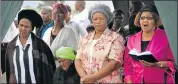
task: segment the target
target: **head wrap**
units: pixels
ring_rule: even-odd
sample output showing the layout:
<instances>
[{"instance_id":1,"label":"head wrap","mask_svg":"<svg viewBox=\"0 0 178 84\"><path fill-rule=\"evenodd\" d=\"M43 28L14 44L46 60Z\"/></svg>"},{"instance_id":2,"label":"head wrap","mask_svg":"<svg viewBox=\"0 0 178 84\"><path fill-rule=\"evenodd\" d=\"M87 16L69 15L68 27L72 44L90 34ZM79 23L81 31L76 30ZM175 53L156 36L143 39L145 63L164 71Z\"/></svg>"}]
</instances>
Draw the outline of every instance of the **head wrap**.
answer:
<instances>
[{"instance_id":1,"label":"head wrap","mask_svg":"<svg viewBox=\"0 0 178 84\"><path fill-rule=\"evenodd\" d=\"M57 59L58 58L67 59L74 60L75 59L74 50L72 48L68 47L59 47L61 48L57 49L56 54Z\"/></svg>"},{"instance_id":2,"label":"head wrap","mask_svg":"<svg viewBox=\"0 0 178 84\"><path fill-rule=\"evenodd\" d=\"M67 13L67 9L65 5L61 3L54 3L52 6L53 10L57 8L60 8L66 17Z\"/></svg>"}]
</instances>

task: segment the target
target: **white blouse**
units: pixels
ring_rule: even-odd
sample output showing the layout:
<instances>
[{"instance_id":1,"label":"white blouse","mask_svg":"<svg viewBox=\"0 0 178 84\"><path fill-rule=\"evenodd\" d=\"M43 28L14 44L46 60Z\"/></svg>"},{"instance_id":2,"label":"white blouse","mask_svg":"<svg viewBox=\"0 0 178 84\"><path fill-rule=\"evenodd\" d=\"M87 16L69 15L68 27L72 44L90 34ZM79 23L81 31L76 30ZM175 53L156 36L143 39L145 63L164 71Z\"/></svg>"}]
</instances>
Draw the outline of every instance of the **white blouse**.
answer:
<instances>
[{"instance_id":1,"label":"white blouse","mask_svg":"<svg viewBox=\"0 0 178 84\"><path fill-rule=\"evenodd\" d=\"M92 64L92 55L93 51L92 53L94 45L96 44L97 40L92 40L92 41L89 47L88 51L89 53L88 54L89 64L88 62L90 69L92 69L91 64L92 66L91 62Z\"/></svg>"},{"instance_id":2,"label":"white blouse","mask_svg":"<svg viewBox=\"0 0 178 84\"><path fill-rule=\"evenodd\" d=\"M53 54L53 56L55 56L56 50L61 47L63 46L66 47L70 47L74 49L76 52L77 50L77 41L74 31L72 29L65 26L60 30L60 31L56 37L51 44L50 41L51 35L52 27L47 29L45 33L44 34L43 38L42 38L47 44L50 48Z\"/></svg>"}]
</instances>

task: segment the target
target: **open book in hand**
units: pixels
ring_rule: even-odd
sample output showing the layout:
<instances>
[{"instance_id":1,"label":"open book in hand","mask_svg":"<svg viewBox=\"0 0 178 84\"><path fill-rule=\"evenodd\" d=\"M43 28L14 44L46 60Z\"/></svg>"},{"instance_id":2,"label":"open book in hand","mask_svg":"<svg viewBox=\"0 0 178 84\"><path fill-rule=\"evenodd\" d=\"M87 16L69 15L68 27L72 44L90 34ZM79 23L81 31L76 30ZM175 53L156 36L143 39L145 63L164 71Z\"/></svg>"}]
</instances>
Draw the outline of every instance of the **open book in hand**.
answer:
<instances>
[{"instance_id":1,"label":"open book in hand","mask_svg":"<svg viewBox=\"0 0 178 84\"><path fill-rule=\"evenodd\" d=\"M139 53L136 49L133 49L129 51L129 55L136 61L142 60L153 63L156 62L158 62L155 58L150 51L147 51Z\"/></svg>"}]
</instances>

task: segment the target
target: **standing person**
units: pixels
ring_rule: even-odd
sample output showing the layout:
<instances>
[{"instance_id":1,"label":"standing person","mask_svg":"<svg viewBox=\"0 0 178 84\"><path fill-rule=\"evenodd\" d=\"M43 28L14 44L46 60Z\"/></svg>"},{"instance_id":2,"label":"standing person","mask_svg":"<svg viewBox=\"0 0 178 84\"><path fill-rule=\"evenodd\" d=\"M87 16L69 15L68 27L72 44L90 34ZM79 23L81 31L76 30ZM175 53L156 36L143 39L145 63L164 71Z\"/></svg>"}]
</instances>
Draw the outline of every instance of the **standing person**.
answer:
<instances>
[{"instance_id":1,"label":"standing person","mask_svg":"<svg viewBox=\"0 0 178 84\"><path fill-rule=\"evenodd\" d=\"M34 28L34 27L39 28L41 27L42 23L42 19L40 15L35 11L33 10L28 9L24 10L21 10L18 14L18 28L20 33L9 43L7 47L6 62L6 67L7 83L26 83L30 84L34 83L39 84L47 84L52 83L52 78L54 70L56 69L54 59L51 51L47 44L39 38L35 36L32 32Z\"/></svg>"},{"instance_id":2,"label":"standing person","mask_svg":"<svg viewBox=\"0 0 178 84\"><path fill-rule=\"evenodd\" d=\"M166 82L166 84L168 83L169 84L175 83L174 80L173 75L175 72L175 65L174 67L175 62L174 57L169 44L167 36L165 31L159 28L158 28L161 23L160 16L159 18L158 13L155 5L145 5L147 6L143 7L137 15L135 19L135 25L140 26L142 30L129 38L125 52L124 59L124 71L125 77L124 79L125 83L146 83L144 84L151 83L160 83L162 84ZM146 51L150 51L154 57L158 62L155 62L153 63L141 60L136 60L132 59L129 55L129 53L132 49L136 49L139 53Z\"/></svg>"},{"instance_id":3,"label":"standing person","mask_svg":"<svg viewBox=\"0 0 178 84\"><path fill-rule=\"evenodd\" d=\"M125 41L126 39L127 41L127 38L129 34L129 29L127 29L123 27L124 17L124 12L121 10L116 10L113 12L114 16L114 23L112 27L113 30L117 32L117 33L122 35Z\"/></svg>"},{"instance_id":4,"label":"standing person","mask_svg":"<svg viewBox=\"0 0 178 84\"><path fill-rule=\"evenodd\" d=\"M56 52L56 56L60 65L56 70L53 77L53 83L56 84L80 84L80 78L75 68L74 62L73 62L75 59L75 55L74 51L75 52L72 48L68 47L60 47Z\"/></svg>"},{"instance_id":5,"label":"standing person","mask_svg":"<svg viewBox=\"0 0 178 84\"><path fill-rule=\"evenodd\" d=\"M52 27L47 30L46 31L44 35L43 39L48 45L48 47L49 45L52 52L54 57L55 57L55 53L57 49L63 46L66 47L70 47L74 49L76 52L77 48L77 41L74 31L73 32L72 28L70 28L66 26L65 27L64 21L67 16L67 10L64 4L60 3L57 3L53 4L53 6L52 17L54 21L54 27ZM59 66L57 60L56 58L56 66Z\"/></svg>"},{"instance_id":6,"label":"standing person","mask_svg":"<svg viewBox=\"0 0 178 84\"><path fill-rule=\"evenodd\" d=\"M135 34L136 33L137 33L142 30L141 29L141 28L136 26L134 23L135 18L140 9L146 5L141 1L137 0L132 0L131 3L131 5L129 9L129 16L130 14L129 21L129 31L130 35L129 33L130 36Z\"/></svg>"},{"instance_id":7,"label":"standing person","mask_svg":"<svg viewBox=\"0 0 178 84\"><path fill-rule=\"evenodd\" d=\"M88 9L85 7L86 3L84 0L77 0L75 3L75 11L76 9L79 13L78 14L74 16L74 20L78 23L79 23L79 24L83 29L84 27L84 31L86 28L90 23L90 22L88 18Z\"/></svg>"},{"instance_id":8,"label":"standing person","mask_svg":"<svg viewBox=\"0 0 178 84\"><path fill-rule=\"evenodd\" d=\"M43 38L43 36L47 29L54 26L54 23L52 19L52 8L49 6L44 6L43 8L42 6L41 12L41 16L43 20L43 24L41 28L36 29L36 35L41 38Z\"/></svg>"},{"instance_id":9,"label":"standing person","mask_svg":"<svg viewBox=\"0 0 178 84\"><path fill-rule=\"evenodd\" d=\"M115 32L109 30L107 26L107 25L110 21L112 17L110 17L111 13L111 12L110 8L106 5L102 4L98 4L91 8L91 9L89 13L89 18L94 27L95 30L84 37L80 40L76 58L75 60L75 64L77 72L78 72L81 78L81 82L86 83L122 83L122 77L120 71L122 63L122 59L124 52L124 38Z\"/></svg>"},{"instance_id":10,"label":"standing person","mask_svg":"<svg viewBox=\"0 0 178 84\"><path fill-rule=\"evenodd\" d=\"M71 16L71 7L69 5L65 5L67 9L68 13L66 19L65 18L66 24L66 26L68 26L73 29L74 32L77 38L77 42L80 38L80 37L85 36L83 35L87 34L87 31L83 28L76 22L75 22Z\"/></svg>"}]
</instances>

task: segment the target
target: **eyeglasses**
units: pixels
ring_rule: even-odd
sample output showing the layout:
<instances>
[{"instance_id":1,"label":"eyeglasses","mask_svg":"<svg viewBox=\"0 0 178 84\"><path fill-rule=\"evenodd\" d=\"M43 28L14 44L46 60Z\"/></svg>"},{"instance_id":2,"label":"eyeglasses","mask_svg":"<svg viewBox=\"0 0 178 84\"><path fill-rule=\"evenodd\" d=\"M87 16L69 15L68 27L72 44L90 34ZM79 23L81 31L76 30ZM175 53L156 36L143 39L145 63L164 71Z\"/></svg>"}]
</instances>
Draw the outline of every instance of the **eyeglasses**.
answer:
<instances>
[{"instance_id":1,"label":"eyeglasses","mask_svg":"<svg viewBox=\"0 0 178 84\"><path fill-rule=\"evenodd\" d=\"M145 20L143 19L151 20L154 18L152 17L140 17L140 20Z\"/></svg>"}]
</instances>

